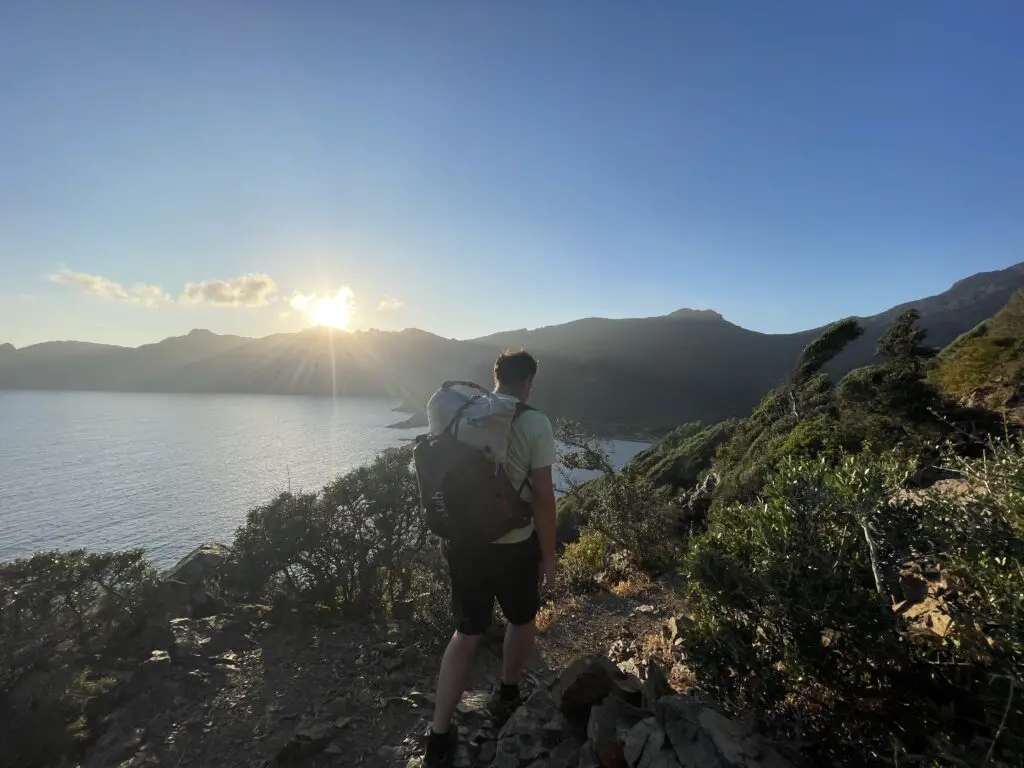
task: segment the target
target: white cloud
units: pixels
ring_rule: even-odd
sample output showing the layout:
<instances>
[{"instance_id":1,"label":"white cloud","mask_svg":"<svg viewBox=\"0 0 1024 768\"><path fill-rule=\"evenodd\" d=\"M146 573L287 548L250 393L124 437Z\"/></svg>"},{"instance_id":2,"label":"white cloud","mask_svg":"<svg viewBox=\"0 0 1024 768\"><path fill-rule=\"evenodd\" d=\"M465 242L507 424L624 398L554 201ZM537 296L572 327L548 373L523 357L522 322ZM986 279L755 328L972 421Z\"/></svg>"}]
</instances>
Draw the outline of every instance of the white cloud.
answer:
<instances>
[{"instance_id":1,"label":"white cloud","mask_svg":"<svg viewBox=\"0 0 1024 768\"><path fill-rule=\"evenodd\" d=\"M235 307L262 307L274 301L278 289L274 280L268 275L260 273L251 273L227 280L214 280L186 284L180 299L183 303L194 304L206 303L218 306Z\"/></svg>"},{"instance_id":2,"label":"white cloud","mask_svg":"<svg viewBox=\"0 0 1024 768\"><path fill-rule=\"evenodd\" d=\"M169 303L172 299L160 286L145 284L137 284L127 289L121 284L102 276L80 273L67 269L62 269L48 277L51 282L78 287L85 293L110 300L125 301L150 307L154 307Z\"/></svg>"},{"instance_id":3,"label":"white cloud","mask_svg":"<svg viewBox=\"0 0 1024 768\"><path fill-rule=\"evenodd\" d=\"M296 311L304 311L309 308L309 307L316 298L315 294L306 295L299 292L295 292L289 301L289 306Z\"/></svg>"},{"instance_id":4,"label":"white cloud","mask_svg":"<svg viewBox=\"0 0 1024 768\"><path fill-rule=\"evenodd\" d=\"M405 306L403 301L389 297L385 297L380 300L378 307L379 311L397 310Z\"/></svg>"},{"instance_id":5,"label":"white cloud","mask_svg":"<svg viewBox=\"0 0 1024 768\"><path fill-rule=\"evenodd\" d=\"M132 287L129 292L131 301L148 306L154 307L173 302L173 298L160 287L155 285L146 285L140 284Z\"/></svg>"}]
</instances>

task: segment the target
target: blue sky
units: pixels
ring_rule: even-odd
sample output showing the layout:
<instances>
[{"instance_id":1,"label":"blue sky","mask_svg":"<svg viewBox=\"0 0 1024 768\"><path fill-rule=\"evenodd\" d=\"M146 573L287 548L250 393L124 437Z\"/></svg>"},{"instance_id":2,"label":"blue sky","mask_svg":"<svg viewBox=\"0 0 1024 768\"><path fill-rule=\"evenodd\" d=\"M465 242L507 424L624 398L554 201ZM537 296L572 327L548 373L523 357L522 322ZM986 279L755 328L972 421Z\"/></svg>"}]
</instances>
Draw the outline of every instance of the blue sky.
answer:
<instances>
[{"instance_id":1,"label":"blue sky","mask_svg":"<svg viewBox=\"0 0 1024 768\"><path fill-rule=\"evenodd\" d=\"M654 315L686 306L715 308L740 325L769 332L795 331L944 290L960 277L1024 260L1024 6L1015 0L874 2L472 2L7 2L0 7L0 338L19 345L60 337L136 345L199 327L254 336L304 327L311 295L352 297L352 327L417 327L461 338L589 316Z\"/></svg>"}]
</instances>

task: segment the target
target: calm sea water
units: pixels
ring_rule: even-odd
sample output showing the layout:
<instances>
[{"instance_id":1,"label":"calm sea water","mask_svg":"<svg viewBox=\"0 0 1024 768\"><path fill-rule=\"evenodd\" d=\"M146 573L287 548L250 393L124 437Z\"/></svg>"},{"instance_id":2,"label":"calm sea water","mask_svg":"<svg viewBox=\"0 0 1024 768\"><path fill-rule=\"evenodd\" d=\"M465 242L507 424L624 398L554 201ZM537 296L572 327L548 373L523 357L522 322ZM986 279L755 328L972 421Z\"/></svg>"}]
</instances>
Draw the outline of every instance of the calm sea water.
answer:
<instances>
[{"instance_id":1,"label":"calm sea water","mask_svg":"<svg viewBox=\"0 0 1024 768\"><path fill-rule=\"evenodd\" d=\"M94 550L144 547L157 565L168 566L202 541L229 541L250 508L287 489L315 490L342 473L372 459L381 450L402 444L417 432L386 428L404 417L390 410L396 403L371 399L337 399L275 396L17 392L0 394L0 561L47 549L85 548ZM623 463L646 445L622 440L610 445L617 463Z\"/></svg>"}]
</instances>

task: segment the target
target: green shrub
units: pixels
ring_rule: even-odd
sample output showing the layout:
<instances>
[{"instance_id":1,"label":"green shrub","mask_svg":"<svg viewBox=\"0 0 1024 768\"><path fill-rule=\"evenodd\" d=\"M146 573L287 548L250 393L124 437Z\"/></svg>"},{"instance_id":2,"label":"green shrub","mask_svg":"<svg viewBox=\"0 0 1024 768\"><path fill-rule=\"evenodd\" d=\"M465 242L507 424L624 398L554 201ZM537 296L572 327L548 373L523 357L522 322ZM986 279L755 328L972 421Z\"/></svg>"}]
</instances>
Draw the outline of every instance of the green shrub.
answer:
<instances>
[{"instance_id":1,"label":"green shrub","mask_svg":"<svg viewBox=\"0 0 1024 768\"><path fill-rule=\"evenodd\" d=\"M23 766L52 764L75 752L96 735L88 713L90 701L108 691L113 681L94 678L88 668L99 656L123 653L123 642L136 636L145 623L157 593L157 575L139 550L93 554L78 550L66 552L46 552L0 565L0 743L4 744L2 763Z\"/></svg>"},{"instance_id":2,"label":"green shrub","mask_svg":"<svg viewBox=\"0 0 1024 768\"><path fill-rule=\"evenodd\" d=\"M557 575L559 591L574 594L590 591L597 586L596 577L605 565L606 554L608 553L608 540L597 530L584 530L578 539L568 544L561 554Z\"/></svg>"},{"instance_id":3,"label":"green shrub","mask_svg":"<svg viewBox=\"0 0 1024 768\"><path fill-rule=\"evenodd\" d=\"M410 462L410 450L404 449L384 453L369 464L350 471L316 493L283 493L269 503L250 510L245 525L239 528L234 541L236 580L253 595L281 595L291 602L322 605L348 613L386 612L415 592L416 568L428 536L419 507L418 487Z\"/></svg>"},{"instance_id":4,"label":"green shrub","mask_svg":"<svg viewBox=\"0 0 1024 768\"><path fill-rule=\"evenodd\" d=\"M1007 709L1009 726L999 729L1010 679L1022 680L1021 520L1024 461L1019 452L1008 452L982 465L961 462L968 475L987 478L988 495L967 501L931 490L921 502L901 489L915 464L887 454L866 453L829 460L783 460L757 503L724 505L712 511L708 532L696 538L685 561L694 620L684 638L690 664L699 680L738 710L752 705L779 728L799 723L803 737L815 740L819 764L905 764L915 755L933 765L945 754L973 765L986 755L996 733L1001 735L992 756L1017 765L1024 752L1013 733L1022 733L1019 706ZM912 568L937 569L949 587L934 601L939 621L953 620L946 634L924 631L892 607L902 601Z\"/></svg>"},{"instance_id":5,"label":"green shrub","mask_svg":"<svg viewBox=\"0 0 1024 768\"><path fill-rule=\"evenodd\" d=\"M681 551L679 509L670 488L656 485L642 468L631 463L619 471L613 466L599 439L573 424L563 423L559 427L559 439L570 448L560 459L564 475L569 483L568 493L578 522L603 535L614 547L628 555L635 565L646 571L659 572L675 566ZM568 473L575 470L598 471L602 476L583 484L570 482Z\"/></svg>"}]
</instances>

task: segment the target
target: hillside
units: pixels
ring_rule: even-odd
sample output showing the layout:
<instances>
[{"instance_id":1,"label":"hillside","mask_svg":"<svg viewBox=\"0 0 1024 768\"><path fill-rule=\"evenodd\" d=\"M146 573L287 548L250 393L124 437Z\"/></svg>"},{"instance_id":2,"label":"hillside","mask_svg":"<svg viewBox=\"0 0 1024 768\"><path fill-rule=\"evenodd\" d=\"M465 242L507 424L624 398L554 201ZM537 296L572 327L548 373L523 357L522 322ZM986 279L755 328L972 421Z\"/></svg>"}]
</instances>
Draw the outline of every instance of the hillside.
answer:
<instances>
[{"instance_id":1,"label":"hillside","mask_svg":"<svg viewBox=\"0 0 1024 768\"><path fill-rule=\"evenodd\" d=\"M590 318L533 330L523 329L465 341L447 339L420 330L339 332L321 328L252 339L200 331L137 348L70 342L51 342L18 349L0 346L0 389L35 389L284 394L323 396L384 396L421 406L442 380L460 377L487 383L494 357L505 347L526 347L541 357L542 369L534 396L537 405L555 415L585 422L609 432L666 432L684 421L712 422L746 413L786 374L789 364L822 329L792 334L763 334L739 327L711 310L682 310L664 316L620 319ZM839 375L871 360L875 344L890 320L910 305L918 309L931 343L944 345L993 314L1017 290L1024 288L1024 264L1004 270L975 275L955 284L948 291L859 320L865 332L829 365L828 372Z\"/></svg>"},{"instance_id":2,"label":"hillside","mask_svg":"<svg viewBox=\"0 0 1024 768\"><path fill-rule=\"evenodd\" d=\"M1019 408L1021 391L1024 387L1024 293L1017 292L1005 307L992 317L961 336L940 353L932 377L945 391L967 403L1004 411Z\"/></svg>"}]
</instances>

